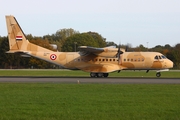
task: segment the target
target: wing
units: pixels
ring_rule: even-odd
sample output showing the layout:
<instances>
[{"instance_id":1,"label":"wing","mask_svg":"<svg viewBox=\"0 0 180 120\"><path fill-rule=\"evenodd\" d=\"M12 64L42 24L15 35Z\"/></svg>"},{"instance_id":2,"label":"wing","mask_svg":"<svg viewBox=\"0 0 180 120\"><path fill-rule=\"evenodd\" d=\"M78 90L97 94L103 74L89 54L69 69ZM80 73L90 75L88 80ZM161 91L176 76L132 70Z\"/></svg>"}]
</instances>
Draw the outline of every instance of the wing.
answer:
<instances>
[{"instance_id":1,"label":"wing","mask_svg":"<svg viewBox=\"0 0 180 120\"><path fill-rule=\"evenodd\" d=\"M93 53L104 52L104 48L98 48L86 46L81 46L79 47L80 51L82 51L85 52L83 51Z\"/></svg>"},{"instance_id":2,"label":"wing","mask_svg":"<svg viewBox=\"0 0 180 120\"><path fill-rule=\"evenodd\" d=\"M80 46L79 49L82 56L84 55L91 54L92 54L103 57L116 57L118 50L118 48L116 48L113 46L106 47L102 48L98 48L86 46ZM120 50L123 51L123 49Z\"/></svg>"}]
</instances>

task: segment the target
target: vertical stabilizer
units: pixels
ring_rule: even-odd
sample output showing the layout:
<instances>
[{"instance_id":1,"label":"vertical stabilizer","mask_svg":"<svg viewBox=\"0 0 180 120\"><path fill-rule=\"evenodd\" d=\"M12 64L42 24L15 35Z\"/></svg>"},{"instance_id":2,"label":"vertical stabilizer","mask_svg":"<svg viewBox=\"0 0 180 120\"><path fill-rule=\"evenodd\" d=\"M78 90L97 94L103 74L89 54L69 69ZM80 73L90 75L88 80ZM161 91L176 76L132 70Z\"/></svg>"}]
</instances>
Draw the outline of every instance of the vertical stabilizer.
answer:
<instances>
[{"instance_id":1,"label":"vertical stabilizer","mask_svg":"<svg viewBox=\"0 0 180 120\"><path fill-rule=\"evenodd\" d=\"M14 16L6 16L6 20L8 33L9 45L10 50L6 53L22 52L24 53L27 52L54 52L50 50L37 45L31 43L26 39L25 35L17 21Z\"/></svg>"},{"instance_id":2,"label":"vertical stabilizer","mask_svg":"<svg viewBox=\"0 0 180 120\"><path fill-rule=\"evenodd\" d=\"M14 16L6 16L6 20L8 33L9 45L10 50L11 52L16 51L24 51L22 50L26 51L27 49L28 43L30 42L26 39L25 35L22 30Z\"/></svg>"}]
</instances>

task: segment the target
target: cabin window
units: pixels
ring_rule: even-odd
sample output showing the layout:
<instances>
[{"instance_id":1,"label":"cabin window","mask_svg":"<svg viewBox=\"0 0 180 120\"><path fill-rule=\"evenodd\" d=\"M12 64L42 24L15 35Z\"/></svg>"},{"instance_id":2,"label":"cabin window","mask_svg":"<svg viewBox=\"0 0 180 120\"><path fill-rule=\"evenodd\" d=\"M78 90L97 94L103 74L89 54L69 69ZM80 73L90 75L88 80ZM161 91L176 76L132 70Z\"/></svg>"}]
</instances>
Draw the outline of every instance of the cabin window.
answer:
<instances>
[{"instance_id":1,"label":"cabin window","mask_svg":"<svg viewBox=\"0 0 180 120\"><path fill-rule=\"evenodd\" d=\"M108 59L105 60L108 61Z\"/></svg>"},{"instance_id":2,"label":"cabin window","mask_svg":"<svg viewBox=\"0 0 180 120\"><path fill-rule=\"evenodd\" d=\"M142 61L144 61L144 58L142 58Z\"/></svg>"},{"instance_id":3,"label":"cabin window","mask_svg":"<svg viewBox=\"0 0 180 120\"><path fill-rule=\"evenodd\" d=\"M138 58L138 61L140 61L140 58Z\"/></svg>"},{"instance_id":4,"label":"cabin window","mask_svg":"<svg viewBox=\"0 0 180 120\"><path fill-rule=\"evenodd\" d=\"M77 60L80 61L80 59Z\"/></svg>"},{"instance_id":5,"label":"cabin window","mask_svg":"<svg viewBox=\"0 0 180 120\"><path fill-rule=\"evenodd\" d=\"M109 60L112 61L112 59Z\"/></svg>"},{"instance_id":6,"label":"cabin window","mask_svg":"<svg viewBox=\"0 0 180 120\"><path fill-rule=\"evenodd\" d=\"M159 58L160 59L162 59L160 55Z\"/></svg>"},{"instance_id":7,"label":"cabin window","mask_svg":"<svg viewBox=\"0 0 180 120\"><path fill-rule=\"evenodd\" d=\"M129 59L126 60L129 61Z\"/></svg>"},{"instance_id":8,"label":"cabin window","mask_svg":"<svg viewBox=\"0 0 180 120\"><path fill-rule=\"evenodd\" d=\"M130 60L133 61L133 59Z\"/></svg>"},{"instance_id":9,"label":"cabin window","mask_svg":"<svg viewBox=\"0 0 180 120\"><path fill-rule=\"evenodd\" d=\"M115 61L115 59L112 60Z\"/></svg>"},{"instance_id":10,"label":"cabin window","mask_svg":"<svg viewBox=\"0 0 180 120\"><path fill-rule=\"evenodd\" d=\"M101 61L101 59L98 60Z\"/></svg>"},{"instance_id":11,"label":"cabin window","mask_svg":"<svg viewBox=\"0 0 180 120\"><path fill-rule=\"evenodd\" d=\"M126 59L123 60L126 61Z\"/></svg>"}]
</instances>

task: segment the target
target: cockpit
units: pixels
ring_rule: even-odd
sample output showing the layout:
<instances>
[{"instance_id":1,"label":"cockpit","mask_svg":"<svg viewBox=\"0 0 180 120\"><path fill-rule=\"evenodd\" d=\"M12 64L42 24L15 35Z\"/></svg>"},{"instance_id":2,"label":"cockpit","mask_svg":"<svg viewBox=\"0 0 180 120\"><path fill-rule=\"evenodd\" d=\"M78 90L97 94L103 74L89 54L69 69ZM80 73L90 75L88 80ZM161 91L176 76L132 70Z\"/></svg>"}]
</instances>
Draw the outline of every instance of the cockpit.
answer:
<instances>
[{"instance_id":1,"label":"cockpit","mask_svg":"<svg viewBox=\"0 0 180 120\"><path fill-rule=\"evenodd\" d=\"M164 55L157 55L153 58L156 60L167 59Z\"/></svg>"}]
</instances>

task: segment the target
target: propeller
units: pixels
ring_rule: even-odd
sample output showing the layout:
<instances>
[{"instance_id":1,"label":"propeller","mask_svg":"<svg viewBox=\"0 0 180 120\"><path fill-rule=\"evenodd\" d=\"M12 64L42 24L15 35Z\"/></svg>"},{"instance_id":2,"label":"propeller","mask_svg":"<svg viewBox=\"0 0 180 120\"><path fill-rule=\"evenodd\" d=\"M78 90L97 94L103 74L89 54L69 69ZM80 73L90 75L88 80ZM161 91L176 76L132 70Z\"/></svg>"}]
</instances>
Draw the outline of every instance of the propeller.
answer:
<instances>
[{"instance_id":1,"label":"propeller","mask_svg":"<svg viewBox=\"0 0 180 120\"><path fill-rule=\"evenodd\" d=\"M120 55L123 53L120 49L121 45L119 44L118 48L117 55L116 55L118 59L118 65L120 62Z\"/></svg>"},{"instance_id":2,"label":"propeller","mask_svg":"<svg viewBox=\"0 0 180 120\"><path fill-rule=\"evenodd\" d=\"M128 45L126 45L125 52L128 52Z\"/></svg>"}]
</instances>

